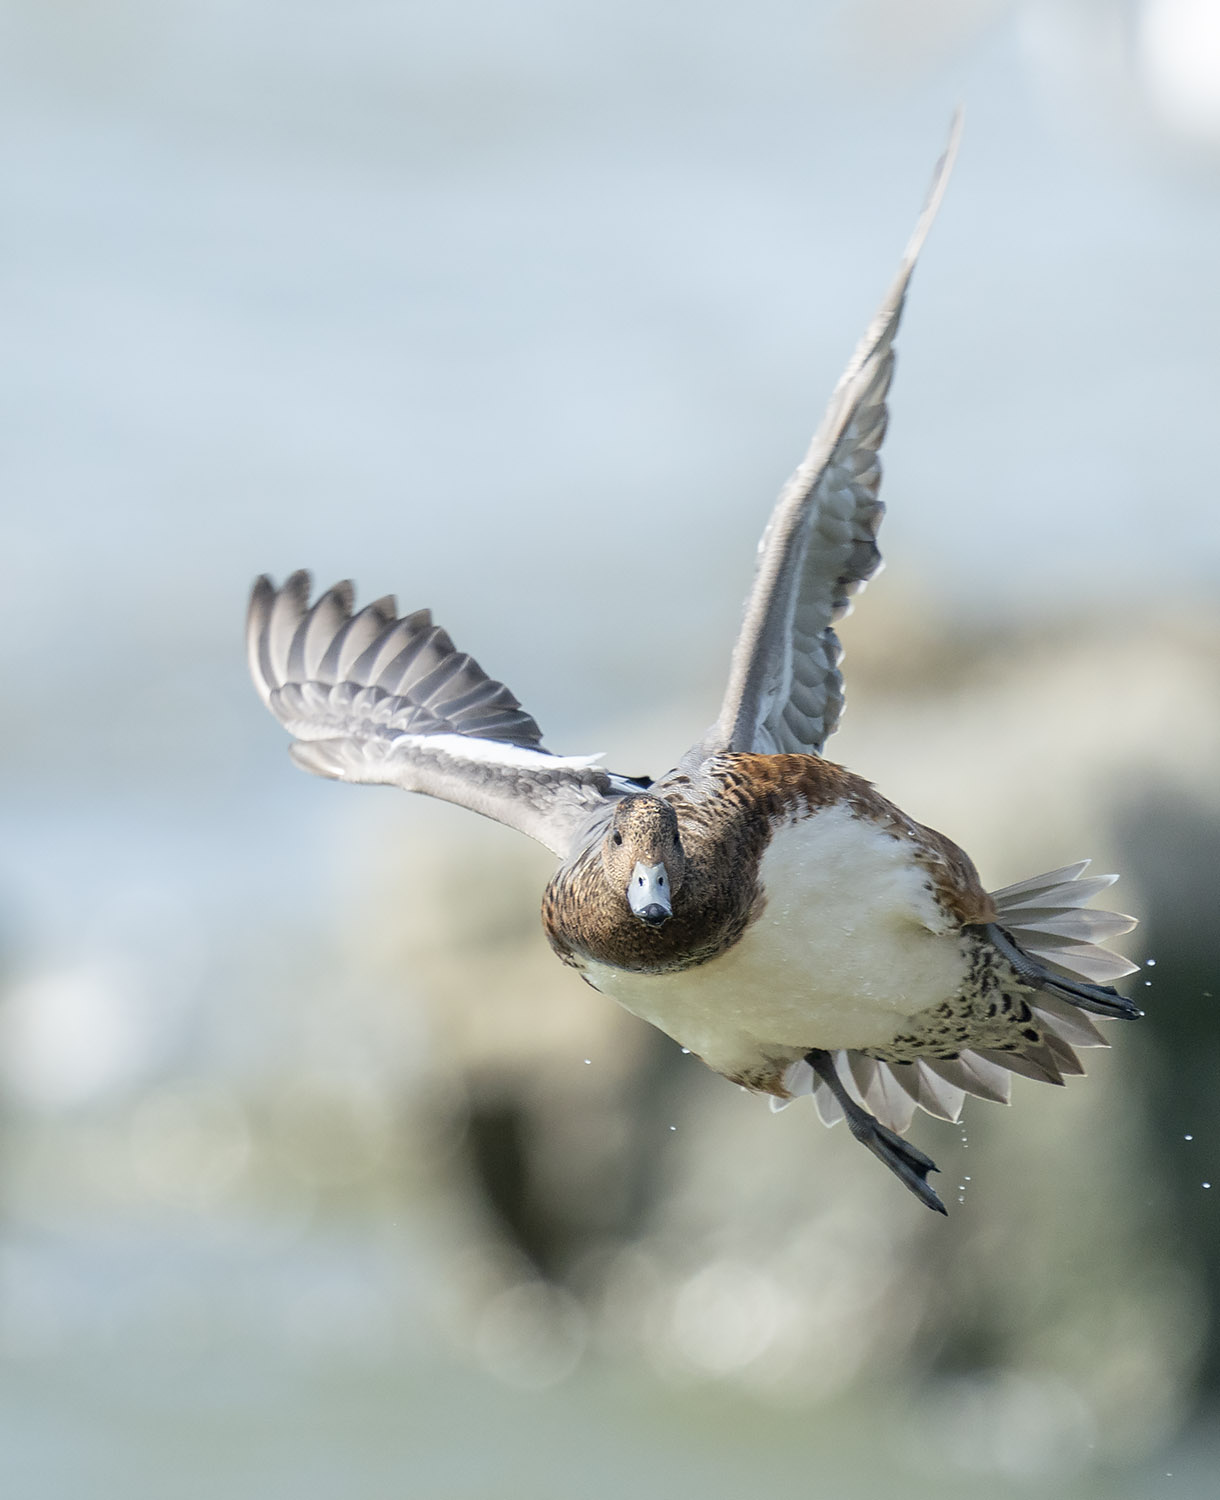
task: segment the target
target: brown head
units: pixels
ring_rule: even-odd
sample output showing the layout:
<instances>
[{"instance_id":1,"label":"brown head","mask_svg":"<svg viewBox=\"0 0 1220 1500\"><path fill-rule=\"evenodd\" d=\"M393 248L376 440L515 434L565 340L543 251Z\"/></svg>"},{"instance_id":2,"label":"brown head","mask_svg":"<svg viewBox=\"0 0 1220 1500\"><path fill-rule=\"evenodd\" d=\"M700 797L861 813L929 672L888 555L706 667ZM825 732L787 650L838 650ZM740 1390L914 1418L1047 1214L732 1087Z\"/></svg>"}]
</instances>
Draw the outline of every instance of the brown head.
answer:
<instances>
[{"instance_id":1,"label":"brown head","mask_svg":"<svg viewBox=\"0 0 1220 1500\"><path fill-rule=\"evenodd\" d=\"M602 845L602 868L612 889L623 894L632 913L648 925L659 926L672 915L672 900L685 874L685 857L680 840L676 816L672 807L663 798L642 794L629 796L618 802Z\"/></svg>"}]
</instances>

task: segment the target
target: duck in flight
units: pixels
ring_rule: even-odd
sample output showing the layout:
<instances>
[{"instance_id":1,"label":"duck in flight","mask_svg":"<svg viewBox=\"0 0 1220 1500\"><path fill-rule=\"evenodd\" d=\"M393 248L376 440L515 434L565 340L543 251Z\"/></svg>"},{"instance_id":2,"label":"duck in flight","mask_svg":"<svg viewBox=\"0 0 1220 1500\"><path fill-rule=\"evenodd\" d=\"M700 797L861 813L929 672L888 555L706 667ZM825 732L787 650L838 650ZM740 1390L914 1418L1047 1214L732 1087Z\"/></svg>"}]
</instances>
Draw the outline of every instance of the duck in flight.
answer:
<instances>
[{"instance_id":1,"label":"duck in flight","mask_svg":"<svg viewBox=\"0 0 1220 1500\"><path fill-rule=\"evenodd\" d=\"M957 123L893 285L838 385L805 458L782 492L765 531L719 718L668 772L653 783L607 771L595 757L562 757L545 749L537 722L422 610L400 617L391 596L354 611L352 585L339 583L310 604L310 575L294 572L278 590L265 575L255 583L248 613L249 668L264 703L295 738L290 754L306 770L343 781L392 785L454 802L519 830L548 847L560 863L543 897L543 925L554 952L594 987L662 1030L725 1077L782 1105L810 1092L826 1125L840 1120L931 1209L946 1211L927 1178L935 1163L903 1137L917 1109L956 1121L966 1094L1006 1103L1013 1072L1055 1084L1083 1071L1074 1049L1107 1044L1087 1014L1130 1020L1141 1013L1108 983L1137 967L1101 944L1135 925L1131 918L1085 906L1117 876L1084 876L1087 860L988 894L968 856L945 836L914 821L857 775L822 755L844 703L835 625L879 565L879 465L896 335L913 266L941 200L957 143Z\"/></svg>"}]
</instances>

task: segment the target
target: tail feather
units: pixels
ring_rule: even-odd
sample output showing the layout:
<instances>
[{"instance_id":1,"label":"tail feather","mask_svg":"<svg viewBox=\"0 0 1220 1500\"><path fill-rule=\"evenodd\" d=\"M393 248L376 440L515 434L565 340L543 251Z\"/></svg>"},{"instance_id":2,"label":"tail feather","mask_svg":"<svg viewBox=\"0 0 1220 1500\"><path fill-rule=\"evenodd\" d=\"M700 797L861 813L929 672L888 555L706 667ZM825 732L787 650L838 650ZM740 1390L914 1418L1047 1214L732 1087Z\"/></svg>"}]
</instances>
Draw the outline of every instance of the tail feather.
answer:
<instances>
[{"instance_id":1,"label":"tail feather","mask_svg":"<svg viewBox=\"0 0 1220 1500\"><path fill-rule=\"evenodd\" d=\"M1084 1076L1085 1070L1074 1050L1063 1038L1048 1027L1044 1029L1045 1046L1053 1058L1061 1076Z\"/></svg>"},{"instance_id":2,"label":"tail feather","mask_svg":"<svg viewBox=\"0 0 1220 1500\"><path fill-rule=\"evenodd\" d=\"M1045 1031L1051 1031L1064 1041L1074 1047L1092 1048L1109 1046L1107 1039L1078 1007L1054 995L1041 991L1031 1004L1037 1019Z\"/></svg>"},{"instance_id":3,"label":"tail feather","mask_svg":"<svg viewBox=\"0 0 1220 1500\"><path fill-rule=\"evenodd\" d=\"M889 1127L900 1134L908 1130L916 1108L916 1099L900 1085L893 1070L857 1052L847 1052L848 1075L857 1086L852 1092L857 1094L863 1104L880 1120L894 1120L898 1123Z\"/></svg>"},{"instance_id":4,"label":"tail feather","mask_svg":"<svg viewBox=\"0 0 1220 1500\"><path fill-rule=\"evenodd\" d=\"M1056 975L1097 985L1136 971L1137 965L1099 945L1098 939L1108 939L1132 929L1137 921L1125 914L1082 910L1086 903L1117 880L1115 874L1082 878L1088 860L992 892L998 923L1023 952L1041 961Z\"/></svg>"},{"instance_id":5,"label":"tail feather","mask_svg":"<svg viewBox=\"0 0 1220 1500\"><path fill-rule=\"evenodd\" d=\"M1057 1060L1045 1039L1042 1043L1030 1045L1021 1052L987 1048L974 1049L976 1054L1000 1067L1039 1082L1045 1082L1058 1085L1064 1082ZM1073 1058L1079 1071L1083 1071L1073 1053Z\"/></svg>"},{"instance_id":6,"label":"tail feather","mask_svg":"<svg viewBox=\"0 0 1220 1500\"><path fill-rule=\"evenodd\" d=\"M1087 859L1017 882L991 893L998 907L1008 908L1014 904L1028 901L1045 893L1054 896L1056 905L1067 904L1059 898L1062 891L1079 892L1080 877L1092 861ZM1116 875L1089 877L1112 885L1117 879Z\"/></svg>"},{"instance_id":7,"label":"tail feather","mask_svg":"<svg viewBox=\"0 0 1220 1500\"><path fill-rule=\"evenodd\" d=\"M908 1093L919 1107L932 1116L952 1122L959 1120L966 1091L932 1070L926 1061L921 1059L910 1063L887 1065L900 1086Z\"/></svg>"},{"instance_id":8,"label":"tail feather","mask_svg":"<svg viewBox=\"0 0 1220 1500\"><path fill-rule=\"evenodd\" d=\"M930 1059L924 1064L939 1076L968 1094L988 1101L1006 1104L1010 1101L1011 1083L1011 1072L989 1061L976 1051L964 1051L955 1059Z\"/></svg>"}]
</instances>

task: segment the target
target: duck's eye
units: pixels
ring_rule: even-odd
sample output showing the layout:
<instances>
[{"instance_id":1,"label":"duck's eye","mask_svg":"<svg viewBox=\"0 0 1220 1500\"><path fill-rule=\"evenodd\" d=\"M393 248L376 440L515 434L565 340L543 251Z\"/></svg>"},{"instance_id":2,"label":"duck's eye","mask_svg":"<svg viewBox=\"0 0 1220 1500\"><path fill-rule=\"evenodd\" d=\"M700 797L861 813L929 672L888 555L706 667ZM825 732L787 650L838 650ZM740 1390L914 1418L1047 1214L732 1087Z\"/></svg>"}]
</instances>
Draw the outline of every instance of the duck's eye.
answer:
<instances>
[{"instance_id":1,"label":"duck's eye","mask_svg":"<svg viewBox=\"0 0 1220 1500\"><path fill-rule=\"evenodd\" d=\"M613 834L613 843L617 846L621 846L623 842L623 838L621 833L616 830Z\"/></svg>"}]
</instances>

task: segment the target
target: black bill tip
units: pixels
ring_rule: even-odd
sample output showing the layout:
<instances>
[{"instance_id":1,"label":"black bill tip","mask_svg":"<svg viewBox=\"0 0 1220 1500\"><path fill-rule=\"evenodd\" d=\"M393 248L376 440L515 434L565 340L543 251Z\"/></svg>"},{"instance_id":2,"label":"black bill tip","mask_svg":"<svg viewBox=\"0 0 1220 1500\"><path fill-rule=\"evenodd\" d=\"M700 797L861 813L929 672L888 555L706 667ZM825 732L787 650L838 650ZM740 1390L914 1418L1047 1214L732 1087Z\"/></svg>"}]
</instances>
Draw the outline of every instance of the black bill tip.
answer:
<instances>
[{"instance_id":1,"label":"black bill tip","mask_svg":"<svg viewBox=\"0 0 1220 1500\"><path fill-rule=\"evenodd\" d=\"M642 920L651 926L658 927L668 920L671 914L667 908L658 903L652 903L642 908L637 914Z\"/></svg>"}]
</instances>

